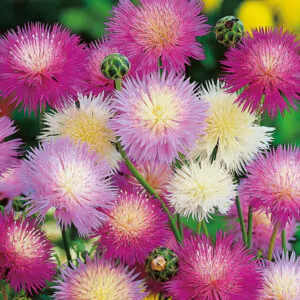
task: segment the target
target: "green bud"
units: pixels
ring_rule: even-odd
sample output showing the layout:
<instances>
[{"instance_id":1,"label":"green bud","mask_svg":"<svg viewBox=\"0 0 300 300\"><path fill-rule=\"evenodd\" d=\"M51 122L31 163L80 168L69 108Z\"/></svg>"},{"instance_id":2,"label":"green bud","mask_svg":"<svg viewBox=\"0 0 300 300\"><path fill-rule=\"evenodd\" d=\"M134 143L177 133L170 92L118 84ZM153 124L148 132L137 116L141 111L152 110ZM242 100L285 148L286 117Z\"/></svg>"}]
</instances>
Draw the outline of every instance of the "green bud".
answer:
<instances>
[{"instance_id":1,"label":"green bud","mask_svg":"<svg viewBox=\"0 0 300 300\"><path fill-rule=\"evenodd\" d=\"M120 79L125 76L129 71L130 67L130 63L128 59L124 56L118 53L114 53L109 55L105 57L101 65L101 71L104 76L109 79L114 80Z\"/></svg>"},{"instance_id":2,"label":"green bud","mask_svg":"<svg viewBox=\"0 0 300 300\"><path fill-rule=\"evenodd\" d=\"M217 24L215 26L214 30L217 41L222 44L228 47L234 47L239 43L242 38L244 34L244 26L242 22L237 18L234 16L227 16L218 20Z\"/></svg>"},{"instance_id":3,"label":"green bud","mask_svg":"<svg viewBox=\"0 0 300 300\"><path fill-rule=\"evenodd\" d=\"M167 248L163 247L159 247L152 250L146 259L145 268L146 273L154 280L160 282L165 282L173 278L177 274L179 266L179 261L177 255L171 250Z\"/></svg>"}]
</instances>

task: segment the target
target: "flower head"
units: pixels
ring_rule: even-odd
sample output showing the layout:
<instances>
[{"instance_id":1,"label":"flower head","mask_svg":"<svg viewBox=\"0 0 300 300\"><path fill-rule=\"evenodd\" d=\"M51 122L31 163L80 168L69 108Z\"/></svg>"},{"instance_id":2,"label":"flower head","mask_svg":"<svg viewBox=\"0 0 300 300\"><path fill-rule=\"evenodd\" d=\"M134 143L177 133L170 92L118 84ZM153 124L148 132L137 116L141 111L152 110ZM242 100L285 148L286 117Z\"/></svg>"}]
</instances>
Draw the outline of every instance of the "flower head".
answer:
<instances>
[{"instance_id":1,"label":"flower head","mask_svg":"<svg viewBox=\"0 0 300 300\"><path fill-rule=\"evenodd\" d=\"M10 95L14 95L13 100L17 105L21 104L27 111L35 111L47 105L54 107L61 107L64 98L75 95L83 86L85 74L85 66L86 56L82 44L79 44L79 37L75 35L71 35L70 31L58 25L50 26L39 23L29 23L23 27L18 27L16 31L10 31L1 39L0 58L0 89L5 97Z\"/></svg>"},{"instance_id":2,"label":"flower head","mask_svg":"<svg viewBox=\"0 0 300 300\"><path fill-rule=\"evenodd\" d=\"M37 213L40 219L44 218L47 212L52 207L56 208L54 216L58 221L62 227L69 226L73 222L81 235L89 233L91 229L100 226L107 217L104 211L112 208L115 195L108 177L111 171L109 167L105 161L100 161L96 153L89 151L89 145L80 143L75 144L72 140L65 138L62 138L48 142L44 142L39 148L34 149L28 153L28 159L24 163L24 170L21 175L23 181L31 187L32 191L28 196L30 205L29 215Z\"/></svg>"},{"instance_id":3,"label":"flower head","mask_svg":"<svg viewBox=\"0 0 300 300\"><path fill-rule=\"evenodd\" d=\"M189 63L189 57L203 60L205 57L202 45L197 41L196 37L206 35L209 31L210 26L205 23L207 18L200 14L202 9L199 5L197 0L141 0L141 6L136 6L129 0L122 0L119 4L113 11L113 16L107 24L111 39L111 43L121 49L131 62L138 65L147 73L157 70L158 59L161 58L163 67L169 71L174 70L175 72L184 70L184 65Z\"/></svg>"},{"instance_id":4,"label":"flower head","mask_svg":"<svg viewBox=\"0 0 300 300\"><path fill-rule=\"evenodd\" d=\"M298 148L289 146L286 147L280 146L275 150L273 149L264 156L262 154L246 168L248 173L239 190L241 201L253 206L254 210L262 211L266 213L270 213L272 224L278 224L283 228L288 224L292 222L293 219L297 220L300 216L300 152Z\"/></svg>"},{"instance_id":5,"label":"flower head","mask_svg":"<svg viewBox=\"0 0 300 300\"><path fill-rule=\"evenodd\" d=\"M21 140L19 139L15 139L7 141L3 141L9 136L14 134L17 130L13 123L8 117L4 116L0 118L0 176L6 171L14 165L15 165L17 161L16 157L18 156L17 150L21 144Z\"/></svg>"},{"instance_id":6,"label":"flower head","mask_svg":"<svg viewBox=\"0 0 300 300\"><path fill-rule=\"evenodd\" d=\"M129 157L142 161L154 161L162 163L170 163L174 158L178 156L178 152L186 153L186 148L194 144L194 140L199 133L203 133L204 125L204 119L208 106L205 101L201 101L197 98L198 93L195 89L195 84L191 84L181 76L177 76L172 71L169 75L163 74L160 79L159 73L153 73L146 76L142 80L129 78L125 81L123 89L115 94L113 106L119 113L112 121L113 126L123 145Z\"/></svg>"},{"instance_id":7,"label":"flower head","mask_svg":"<svg viewBox=\"0 0 300 300\"><path fill-rule=\"evenodd\" d=\"M96 236L99 236L99 245L102 250L106 250L104 254L105 258L118 259L122 262L132 266L136 263L143 264L149 252L154 248L162 245L168 238L167 218L160 208L159 203L134 189L121 190L116 201L116 204L109 214L109 217L103 226L98 229Z\"/></svg>"},{"instance_id":8,"label":"flower head","mask_svg":"<svg viewBox=\"0 0 300 300\"><path fill-rule=\"evenodd\" d=\"M275 258L275 262L269 262L265 266L263 273L263 287L261 290L259 299L262 300L276 299L277 300L282 299L295 300L300 299L300 257L296 258L294 251L290 258L286 255L282 255L282 257L278 254Z\"/></svg>"},{"instance_id":9,"label":"flower head","mask_svg":"<svg viewBox=\"0 0 300 300\"><path fill-rule=\"evenodd\" d=\"M92 261L88 258L86 264L84 264L79 260L79 267L71 266L61 270L62 275L60 280L57 281L57 285L55 288L58 290L53 297L57 300L68 300L79 299L83 300L98 299L116 299L137 300L141 300L148 294L144 292L144 285L142 280L136 280L137 275L133 275L133 271L127 272L127 268L122 265L115 266L113 263L96 258Z\"/></svg>"},{"instance_id":10,"label":"flower head","mask_svg":"<svg viewBox=\"0 0 300 300\"><path fill-rule=\"evenodd\" d=\"M282 28L278 29L265 29L252 30L253 37L247 32L240 44L235 48L230 48L225 56L226 60L223 63L224 69L227 73L223 76L231 92L235 92L243 88L244 89L237 99L236 102L242 105L244 109L249 108L252 112L261 108L267 111L271 117L275 117L279 110L282 114L289 104L296 110L296 99L299 100L300 86L300 80L299 76L300 70L300 59L299 54L300 46L299 41L296 41L296 35L292 34L287 31L283 32Z\"/></svg>"},{"instance_id":11,"label":"flower head","mask_svg":"<svg viewBox=\"0 0 300 300\"><path fill-rule=\"evenodd\" d=\"M29 293L36 292L46 286L46 280L50 281L55 273L55 263L51 261L51 245L44 232L39 229L35 228L34 221L26 219L22 219L14 220L14 216L11 214L4 216L0 213L0 276L6 273L6 279L15 290L18 291L22 289Z\"/></svg>"},{"instance_id":12,"label":"flower head","mask_svg":"<svg viewBox=\"0 0 300 300\"><path fill-rule=\"evenodd\" d=\"M88 96L78 95L79 106L74 102L68 103L62 108L44 115L44 122L47 126L39 139L46 140L62 137L68 137L72 139L76 142L86 142L90 147L91 151L96 151L101 159L106 160L112 168L116 168L121 157L111 142L116 142L116 137L113 131L110 127L110 120L114 114L110 106L110 98L104 98L104 93L97 96L90 95Z\"/></svg>"},{"instance_id":13,"label":"flower head","mask_svg":"<svg viewBox=\"0 0 300 300\"><path fill-rule=\"evenodd\" d=\"M193 216L191 217L198 221L206 219L206 220L217 210L222 214L226 214L233 203L233 200L236 195L236 187L230 174L216 162L210 163L207 159L199 162L190 161L188 165L183 165L181 169L177 169L170 181L167 189L169 193L167 197L170 202L170 205L174 207L176 212L185 217Z\"/></svg>"},{"instance_id":14,"label":"flower head","mask_svg":"<svg viewBox=\"0 0 300 300\"><path fill-rule=\"evenodd\" d=\"M179 258L180 266L178 273L172 280L166 283L166 287L173 299L187 300L192 299L206 299L210 300L219 299L229 300L248 299L256 299L261 283L261 277L259 265L252 259L254 258L246 249L242 243L234 243L231 235L222 238L222 234L217 234L215 246L205 235L192 237L184 241L184 246L178 247L175 251Z\"/></svg>"},{"instance_id":15,"label":"flower head","mask_svg":"<svg viewBox=\"0 0 300 300\"><path fill-rule=\"evenodd\" d=\"M257 115L251 112L247 109L243 111L235 102L238 96L236 93L231 94L226 92L224 85L218 81L215 85L213 82L207 84L207 88L202 87L202 98L210 103L210 113L206 120L207 126L204 134L200 136L195 145L190 151L190 157L194 159L198 157L210 157L217 146L217 154L216 159L222 163L229 171L242 172L246 164L253 160L256 154L268 148L269 144L272 140L272 135L273 128L266 127L257 125Z\"/></svg>"}]
</instances>

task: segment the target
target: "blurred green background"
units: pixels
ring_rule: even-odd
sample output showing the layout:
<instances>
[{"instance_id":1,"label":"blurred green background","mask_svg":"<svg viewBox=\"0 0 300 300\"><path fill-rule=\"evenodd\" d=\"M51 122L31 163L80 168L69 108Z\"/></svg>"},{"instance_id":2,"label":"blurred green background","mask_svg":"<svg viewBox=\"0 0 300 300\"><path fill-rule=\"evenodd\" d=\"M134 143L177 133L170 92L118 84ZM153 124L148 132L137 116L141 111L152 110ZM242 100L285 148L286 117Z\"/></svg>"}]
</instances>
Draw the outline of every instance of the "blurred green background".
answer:
<instances>
[{"instance_id":1,"label":"blurred green background","mask_svg":"<svg viewBox=\"0 0 300 300\"><path fill-rule=\"evenodd\" d=\"M101 38L105 30L104 23L109 16L113 5L117 4L118 0L0 0L0 31L2 35L8 30L29 21L39 21L49 23L59 22L72 29L72 31L81 35L83 41L88 42ZM204 12L208 17L208 24L214 26L218 19L227 15L235 15L242 20L248 31L251 27L264 26L280 26L300 34L299 18L300 14L300 0L287 0L283 1L277 0L254 1L230 0L204 0ZM226 48L217 42L212 31L208 36L199 38L204 47L207 58L205 61L192 61L187 70L187 75L195 81L202 83L206 80L216 79L220 72L220 60L223 59ZM284 118L280 116L273 121L264 115L262 122L266 125L276 127L276 132L274 136L274 144L293 144L300 145L300 113L296 111L285 114ZM36 137L40 129L39 117L25 115L9 107L6 101L0 99L0 105L1 113L12 116L15 120L20 131L16 134L26 142L26 148L36 144ZM59 239L60 233L53 222L46 222L45 227L52 239ZM225 227L222 218L218 218L208 226L211 231ZM63 255L62 245L57 242L57 253ZM300 242L295 246L300 254ZM80 241L79 245L72 245L77 249L82 246ZM300 237L300 231L296 234Z\"/></svg>"}]
</instances>

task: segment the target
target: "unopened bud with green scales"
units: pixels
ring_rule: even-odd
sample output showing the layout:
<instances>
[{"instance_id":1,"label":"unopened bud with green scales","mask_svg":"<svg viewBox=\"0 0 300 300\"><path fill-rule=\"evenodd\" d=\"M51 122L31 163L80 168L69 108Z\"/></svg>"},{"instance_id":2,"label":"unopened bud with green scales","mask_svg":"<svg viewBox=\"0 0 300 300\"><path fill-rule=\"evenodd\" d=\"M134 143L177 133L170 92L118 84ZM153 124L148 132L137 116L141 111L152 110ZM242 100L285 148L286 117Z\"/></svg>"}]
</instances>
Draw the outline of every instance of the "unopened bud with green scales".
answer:
<instances>
[{"instance_id":1,"label":"unopened bud with green scales","mask_svg":"<svg viewBox=\"0 0 300 300\"><path fill-rule=\"evenodd\" d=\"M244 34L244 26L243 24L237 17L233 16L227 16L218 20L217 24L215 26L214 30L217 41L222 44L228 47L234 47L239 43L242 38Z\"/></svg>"},{"instance_id":2,"label":"unopened bud with green scales","mask_svg":"<svg viewBox=\"0 0 300 300\"><path fill-rule=\"evenodd\" d=\"M118 53L114 53L105 57L102 62L101 67L101 71L103 75L107 78L112 80L116 80L120 79L126 75L129 71L130 67L130 63L129 60L125 56Z\"/></svg>"},{"instance_id":3,"label":"unopened bud with green scales","mask_svg":"<svg viewBox=\"0 0 300 300\"><path fill-rule=\"evenodd\" d=\"M145 271L150 277L156 281L161 282L165 282L173 278L177 274L179 266L179 261L177 255L170 249L163 247L159 247L152 250L149 254L146 259L145 266Z\"/></svg>"}]
</instances>

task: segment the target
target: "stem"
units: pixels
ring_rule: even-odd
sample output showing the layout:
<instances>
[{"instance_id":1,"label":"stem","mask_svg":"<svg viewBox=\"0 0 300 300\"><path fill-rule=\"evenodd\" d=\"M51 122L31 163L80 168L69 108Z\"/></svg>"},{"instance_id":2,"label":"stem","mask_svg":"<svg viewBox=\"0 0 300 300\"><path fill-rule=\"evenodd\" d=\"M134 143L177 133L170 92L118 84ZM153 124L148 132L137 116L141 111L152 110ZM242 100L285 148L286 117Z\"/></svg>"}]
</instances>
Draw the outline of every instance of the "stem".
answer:
<instances>
[{"instance_id":1,"label":"stem","mask_svg":"<svg viewBox=\"0 0 300 300\"><path fill-rule=\"evenodd\" d=\"M175 236L177 241L182 242L182 238L178 229L176 225L176 223L172 215L166 205L163 199L161 199L154 189L153 189L145 179L138 171L133 165L132 163L127 156L125 151L122 148L122 147L119 142L117 142L117 146L118 150L122 157L126 165L132 174L142 185L148 192L151 195L160 201L162 206L164 210L167 214L170 220L170 224Z\"/></svg>"},{"instance_id":2,"label":"stem","mask_svg":"<svg viewBox=\"0 0 300 300\"><path fill-rule=\"evenodd\" d=\"M196 233L200 235L201 231L201 221L197 223L197 226Z\"/></svg>"},{"instance_id":3,"label":"stem","mask_svg":"<svg viewBox=\"0 0 300 300\"><path fill-rule=\"evenodd\" d=\"M205 220L202 220L201 222L201 226L204 234L208 237L209 236L208 231L207 229Z\"/></svg>"},{"instance_id":4,"label":"stem","mask_svg":"<svg viewBox=\"0 0 300 300\"><path fill-rule=\"evenodd\" d=\"M71 262L72 260L69 247L68 245L68 241L66 231L63 227L62 230L62 235L63 243L67 258L69 267L71 267Z\"/></svg>"},{"instance_id":5,"label":"stem","mask_svg":"<svg viewBox=\"0 0 300 300\"><path fill-rule=\"evenodd\" d=\"M252 206L249 206L248 213L248 236L247 240L248 248L252 249L252 230L253 228L252 223L253 215L252 210Z\"/></svg>"},{"instance_id":6,"label":"stem","mask_svg":"<svg viewBox=\"0 0 300 300\"><path fill-rule=\"evenodd\" d=\"M161 57L159 57L158 64L160 73L160 77L162 77L163 71L162 61Z\"/></svg>"},{"instance_id":7,"label":"stem","mask_svg":"<svg viewBox=\"0 0 300 300\"><path fill-rule=\"evenodd\" d=\"M177 219L178 217L177 222L177 223L180 233L180 234L183 240L184 236L183 229L183 224L179 214L177 214Z\"/></svg>"},{"instance_id":8,"label":"stem","mask_svg":"<svg viewBox=\"0 0 300 300\"><path fill-rule=\"evenodd\" d=\"M276 224L273 229L273 230L270 241L267 255L267 260L272 260L272 256L275 243L277 233L278 229L278 224Z\"/></svg>"},{"instance_id":9,"label":"stem","mask_svg":"<svg viewBox=\"0 0 300 300\"><path fill-rule=\"evenodd\" d=\"M286 235L286 231L284 230L282 230L281 238L282 240L282 247L284 255L286 254L287 250L287 246Z\"/></svg>"},{"instance_id":10,"label":"stem","mask_svg":"<svg viewBox=\"0 0 300 300\"><path fill-rule=\"evenodd\" d=\"M238 213L239 220L241 228L243 239L244 244L247 245L247 236L245 224L243 214L241 207L241 205L238 197L236 197L236 205Z\"/></svg>"},{"instance_id":11,"label":"stem","mask_svg":"<svg viewBox=\"0 0 300 300\"><path fill-rule=\"evenodd\" d=\"M122 80L120 79L115 79L114 84L115 82L115 89L120 91L122 86Z\"/></svg>"}]
</instances>

